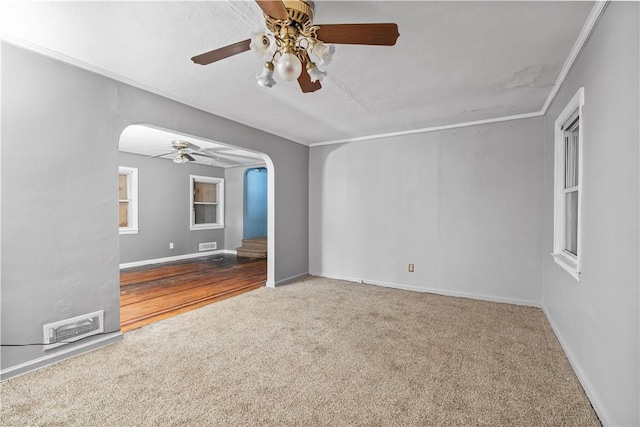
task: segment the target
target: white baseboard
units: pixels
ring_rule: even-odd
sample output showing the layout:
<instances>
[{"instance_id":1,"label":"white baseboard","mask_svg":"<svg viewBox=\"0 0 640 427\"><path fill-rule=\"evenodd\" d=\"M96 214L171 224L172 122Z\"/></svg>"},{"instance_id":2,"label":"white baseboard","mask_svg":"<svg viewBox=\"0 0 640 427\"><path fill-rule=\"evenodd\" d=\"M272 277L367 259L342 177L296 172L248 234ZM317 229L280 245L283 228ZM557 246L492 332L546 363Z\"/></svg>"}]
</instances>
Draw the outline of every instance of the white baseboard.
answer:
<instances>
[{"instance_id":1,"label":"white baseboard","mask_svg":"<svg viewBox=\"0 0 640 427\"><path fill-rule=\"evenodd\" d=\"M296 281L300 279L309 275L309 273L303 273L293 276L273 282L267 281L266 286L274 288L275 287L285 285Z\"/></svg>"},{"instance_id":2,"label":"white baseboard","mask_svg":"<svg viewBox=\"0 0 640 427\"><path fill-rule=\"evenodd\" d=\"M602 425L607 426L618 425L611 419L598 395L595 391L595 389L585 374L577 359L567 344L548 311L543 305L542 309L551 327L574 371L584 390L590 401L592 406L600 419Z\"/></svg>"},{"instance_id":3,"label":"white baseboard","mask_svg":"<svg viewBox=\"0 0 640 427\"><path fill-rule=\"evenodd\" d=\"M0 381L4 381L35 370L88 352L122 340L124 335L119 331L110 334L104 335L90 341L80 343L44 356L21 364L6 368L0 371Z\"/></svg>"},{"instance_id":4,"label":"white baseboard","mask_svg":"<svg viewBox=\"0 0 640 427\"><path fill-rule=\"evenodd\" d=\"M201 252L168 257L145 260L119 264L119 268L122 269L141 266L155 264L170 262L181 260L201 257L220 254L228 254L237 255L237 251L233 250L221 249L222 250L209 251L205 251Z\"/></svg>"},{"instance_id":5,"label":"white baseboard","mask_svg":"<svg viewBox=\"0 0 640 427\"><path fill-rule=\"evenodd\" d=\"M335 275L331 275L314 272L308 274L315 276L333 279L379 286L397 289L435 294L448 296L459 297L492 302L504 303L541 308L541 303L536 301L508 298L490 295L472 293L435 288L421 287L410 285L386 282L369 279L359 279L351 277Z\"/></svg>"},{"instance_id":6,"label":"white baseboard","mask_svg":"<svg viewBox=\"0 0 640 427\"><path fill-rule=\"evenodd\" d=\"M465 292L434 288L428 288L415 286L381 282L364 279L362 283L386 287L412 291L431 293L440 295L456 297L460 297L491 302L504 303L533 307L537 308L541 308L540 302L534 301L503 297L498 296Z\"/></svg>"},{"instance_id":7,"label":"white baseboard","mask_svg":"<svg viewBox=\"0 0 640 427\"><path fill-rule=\"evenodd\" d=\"M351 282L360 283L364 283L362 279L351 277L339 275L326 274L317 272L309 272L309 275L313 276L326 278L330 279L341 280Z\"/></svg>"}]
</instances>

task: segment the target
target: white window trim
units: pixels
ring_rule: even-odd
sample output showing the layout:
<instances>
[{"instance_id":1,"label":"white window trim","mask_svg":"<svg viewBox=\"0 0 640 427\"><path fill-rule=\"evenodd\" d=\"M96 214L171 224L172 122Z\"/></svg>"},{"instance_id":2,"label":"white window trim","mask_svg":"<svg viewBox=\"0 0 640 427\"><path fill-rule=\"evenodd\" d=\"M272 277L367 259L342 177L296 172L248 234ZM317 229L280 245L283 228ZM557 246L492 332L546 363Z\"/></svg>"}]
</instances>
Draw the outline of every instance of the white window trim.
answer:
<instances>
[{"instance_id":1,"label":"white window trim","mask_svg":"<svg viewBox=\"0 0 640 427\"><path fill-rule=\"evenodd\" d=\"M581 87L555 121L555 132L554 139L555 143L554 160L554 245L552 255L555 261L559 265L578 281L580 280L582 251L582 199L583 193L582 189L583 177L583 145L584 123L582 109L584 102L584 88ZM564 250L565 228L565 202L564 195L565 159L564 132L562 128L577 111L579 116L578 143L578 192L577 256Z\"/></svg>"},{"instance_id":2,"label":"white window trim","mask_svg":"<svg viewBox=\"0 0 640 427\"><path fill-rule=\"evenodd\" d=\"M219 178L194 175L190 175L190 189L189 206L190 230L219 229L224 228L224 213L225 209L224 200L224 178ZM218 222L205 224L195 224L195 210L193 209L194 203L194 182L212 183L217 185L217 192L218 207L217 216Z\"/></svg>"},{"instance_id":3,"label":"white window trim","mask_svg":"<svg viewBox=\"0 0 640 427\"><path fill-rule=\"evenodd\" d=\"M138 223L138 168L119 166L119 174L126 174L128 178L128 182L127 182L129 194L128 193L129 201L129 227L119 227L119 234L136 234L139 232Z\"/></svg>"}]
</instances>

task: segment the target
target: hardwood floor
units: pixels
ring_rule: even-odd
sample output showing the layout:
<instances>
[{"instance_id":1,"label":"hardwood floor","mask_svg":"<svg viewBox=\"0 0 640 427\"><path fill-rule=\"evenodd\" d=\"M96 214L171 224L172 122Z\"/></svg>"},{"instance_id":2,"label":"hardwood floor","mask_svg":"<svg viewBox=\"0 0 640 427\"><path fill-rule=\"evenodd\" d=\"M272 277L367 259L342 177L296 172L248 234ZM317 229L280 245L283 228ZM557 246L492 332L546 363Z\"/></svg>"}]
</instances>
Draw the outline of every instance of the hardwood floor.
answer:
<instances>
[{"instance_id":1,"label":"hardwood floor","mask_svg":"<svg viewBox=\"0 0 640 427\"><path fill-rule=\"evenodd\" d=\"M265 259L250 259L238 258L234 255L215 255L206 257L164 264L137 267L121 270L120 279L121 330L125 332L178 314L264 286L266 282L267 266Z\"/></svg>"}]
</instances>

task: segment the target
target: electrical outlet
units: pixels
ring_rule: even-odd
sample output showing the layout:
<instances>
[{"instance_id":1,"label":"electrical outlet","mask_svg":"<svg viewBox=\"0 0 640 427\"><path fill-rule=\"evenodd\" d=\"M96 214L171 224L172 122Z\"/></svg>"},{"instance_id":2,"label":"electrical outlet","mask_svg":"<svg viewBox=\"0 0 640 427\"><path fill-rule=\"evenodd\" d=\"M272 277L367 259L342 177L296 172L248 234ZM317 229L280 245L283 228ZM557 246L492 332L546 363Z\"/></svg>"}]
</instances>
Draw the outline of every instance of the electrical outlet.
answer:
<instances>
[{"instance_id":1,"label":"electrical outlet","mask_svg":"<svg viewBox=\"0 0 640 427\"><path fill-rule=\"evenodd\" d=\"M409 272L414 272L414 264L409 264L408 269Z\"/></svg>"},{"instance_id":2,"label":"electrical outlet","mask_svg":"<svg viewBox=\"0 0 640 427\"><path fill-rule=\"evenodd\" d=\"M174 244L175 243L171 242L169 244L169 249L174 249Z\"/></svg>"}]
</instances>

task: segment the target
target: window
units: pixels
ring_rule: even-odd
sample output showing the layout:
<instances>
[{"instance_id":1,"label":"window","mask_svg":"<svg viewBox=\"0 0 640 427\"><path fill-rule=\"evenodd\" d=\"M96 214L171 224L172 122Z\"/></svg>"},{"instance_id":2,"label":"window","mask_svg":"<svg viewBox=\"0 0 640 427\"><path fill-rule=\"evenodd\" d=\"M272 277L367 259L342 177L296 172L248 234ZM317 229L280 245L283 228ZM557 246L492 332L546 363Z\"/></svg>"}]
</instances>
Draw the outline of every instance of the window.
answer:
<instances>
[{"instance_id":1,"label":"window","mask_svg":"<svg viewBox=\"0 0 640 427\"><path fill-rule=\"evenodd\" d=\"M120 234L133 234L138 233L138 168L119 167L119 228Z\"/></svg>"},{"instance_id":2,"label":"window","mask_svg":"<svg viewBox=\"0 0 640 427\"><path fill-rule=\"evenodd\" d=\"M224 228L224 179L218 178L190 175L190 195L190 214L191 222L190 226L191 230Z\"/></svg>"},{"instance_id":3,"label":"window","mask_svg":"<svg viewBox=\"0 0 640 427\"><path fill-rule=\"evenodd\" d=\"M584 88L580 88L555 122L555 144L554 161L555 165L554 186L554 250L552 254L556 262L578 280L581 268L581 213L582 181L582 146L583 138L582 107L584 103Z\"/></svg>"}]
</instances>

